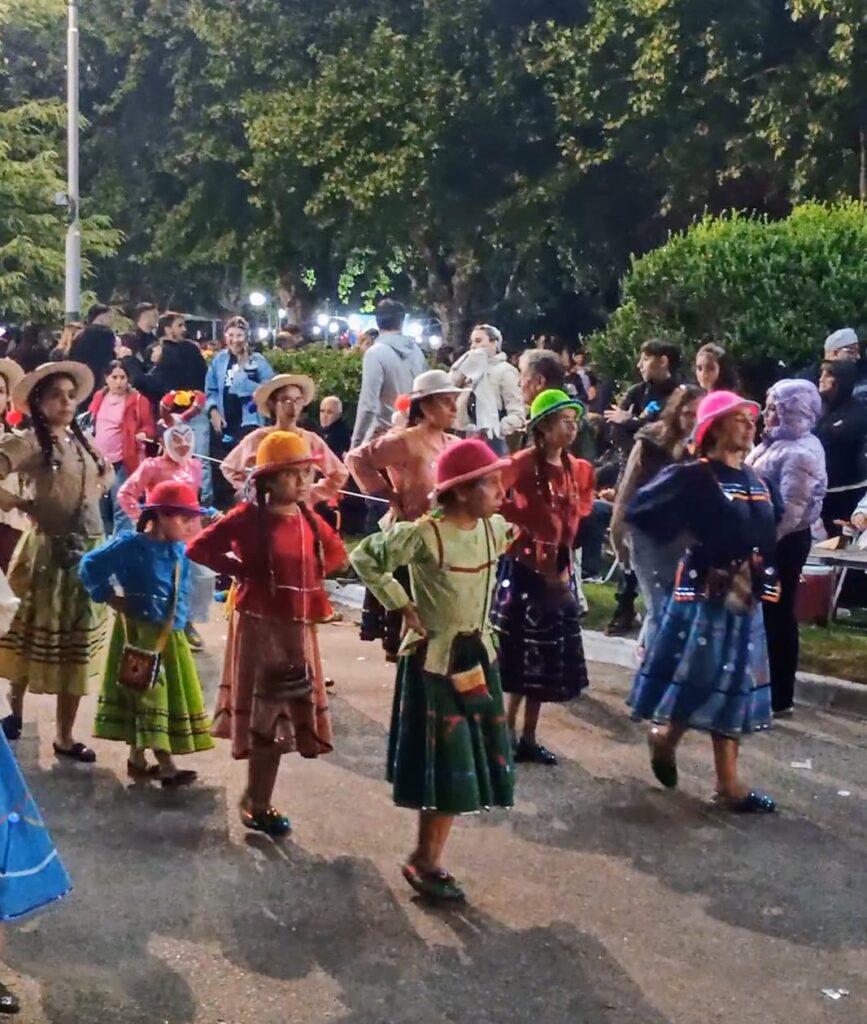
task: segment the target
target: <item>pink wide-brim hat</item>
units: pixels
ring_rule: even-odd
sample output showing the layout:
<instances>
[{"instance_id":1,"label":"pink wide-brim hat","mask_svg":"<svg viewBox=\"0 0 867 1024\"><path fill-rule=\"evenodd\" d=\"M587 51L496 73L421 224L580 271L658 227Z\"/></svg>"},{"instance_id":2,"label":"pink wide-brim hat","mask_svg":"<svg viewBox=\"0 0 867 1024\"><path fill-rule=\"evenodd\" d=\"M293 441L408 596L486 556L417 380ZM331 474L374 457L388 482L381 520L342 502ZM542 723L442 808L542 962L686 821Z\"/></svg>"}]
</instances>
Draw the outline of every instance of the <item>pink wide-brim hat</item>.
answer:
<instances>
[{"instance_id":1,"label":"pink wide-brim hat","mask_svg":"<svg viewBox=\"0 0 867 1024\"><path fill-rule=\"evenodd\" d=\"M485 443L477 439L466 439L446 449L437 460L435 494L439 495L454 487L474 480L511 466L511 459L497 457Z\"/></svg>"},{"instance_id":2,"label":"pink wide-brim hat","mask_svg":"<svg viewBox=\"0 0 867 1024\"><path fill-rule=\"evenodd\" d=\"M740 396L733 392L721 390L712 392L704 397L699 404L696 416L696 424L692 439L696 446L700 446L706 432L713 422L739 409L748 409L754 421L760 413L760 406L756 403Z\"/></svg>"}]
</instances>

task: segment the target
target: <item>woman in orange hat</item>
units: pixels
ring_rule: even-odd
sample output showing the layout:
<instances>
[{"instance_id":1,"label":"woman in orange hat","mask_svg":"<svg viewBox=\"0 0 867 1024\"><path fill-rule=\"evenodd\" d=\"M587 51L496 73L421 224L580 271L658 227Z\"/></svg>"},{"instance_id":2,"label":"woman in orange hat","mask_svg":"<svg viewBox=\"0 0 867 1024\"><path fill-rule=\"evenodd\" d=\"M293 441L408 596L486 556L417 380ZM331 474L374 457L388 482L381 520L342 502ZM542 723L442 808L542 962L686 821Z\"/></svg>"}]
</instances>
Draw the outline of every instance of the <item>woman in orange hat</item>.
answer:
<instances>
[{"instance_id":1,"label":"woman in orange hat","mask_svg":"<svg viewBox=\"0 0 867 1024\"><path fill-rule=\"evenodd\" d=\"M242 503L195 538L188 547L189 557L215 571L238 578L239 586L215 714L214 735L231 740L233 758L248 760L248 785L241 802L241 820L245 827L277 837L290 832L290 820L271 805L281 755L295 750L310 759L333 750L330 716L319 654L316 625L333 614L323 587L324 576L346 563L346 551L338 535L309 506L313 467L319 461L302 436L277 430L267 435L258 447L254 472L255 500Z\"/></svg>"},{"instance_id":2,"label":"woman in orange hat","mask_svg":"<svg viewBox=\"0 0 867 1024\"><path fill-rule=\"evenodd\" d=\"M117 613L96 717L94 735L99 738L124 742L129 745L128 774L132 779L159 779L163 788L176 788L196 781L196 771L177 769L172 756L210 750L213 746L198 673L185 633L189 603L191 565L185 555L187 541L199 527L206 510L200 508L197 491L187 484L166 480L152 490L138 520L136 533L124 532L83 557L79 570L82 583L94 601L110 605ZM140 688L130 688L125 660L131 647L158 656L150 661L150 677L138 681ZM153 749L157 764L148 766L145 752Z\"/></svg>"},{"instance_id":3,"label":"woman in orange hat","mask_svg":"<svg viewBox=\"0 0 867 1024\"><path fill-rule=\"evenodd\" d=\"M455 816L513 803L514 771L496 655L489 618L498 559L507 547L511 530L498 512L504 497L500 474L510 461L499 459L481 440L471 438L448 448L437 461L435 487L439 507L435 512L366 538L353 552L350 562L378 601L403 617L407 630L401 647L388 750L387 777L393 785L394 804L419 811L418 843L402 869L407 882L422 895L435 900L462 900L463 888L443 865L444 850ZM411 591L395 576L398 567L409 567Z\"/></svg>"}]
</instances>

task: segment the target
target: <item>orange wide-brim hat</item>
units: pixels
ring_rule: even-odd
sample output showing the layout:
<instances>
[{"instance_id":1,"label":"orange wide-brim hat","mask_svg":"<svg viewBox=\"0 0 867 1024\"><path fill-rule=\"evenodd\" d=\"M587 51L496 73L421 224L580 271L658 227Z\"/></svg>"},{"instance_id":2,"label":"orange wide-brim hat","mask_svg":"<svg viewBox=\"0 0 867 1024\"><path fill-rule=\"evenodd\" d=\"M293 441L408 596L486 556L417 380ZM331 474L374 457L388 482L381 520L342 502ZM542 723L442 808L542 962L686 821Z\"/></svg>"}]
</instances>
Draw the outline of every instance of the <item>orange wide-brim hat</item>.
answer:
<instances>
[{"instance_id":1,"label":"orange wide-brim hat","mask_svg":"<svg viewBox=\"0 0 867 1024\"><path fill-rule=\"evenodd\" d=\"M273 431L264 438L256 451L256 463L252 473L253 477L281 471L285 469L318 464L321 460L321 455L312 453L309 444L306 439L299 435L288 431Z\"/></svg>"}]
</instances>

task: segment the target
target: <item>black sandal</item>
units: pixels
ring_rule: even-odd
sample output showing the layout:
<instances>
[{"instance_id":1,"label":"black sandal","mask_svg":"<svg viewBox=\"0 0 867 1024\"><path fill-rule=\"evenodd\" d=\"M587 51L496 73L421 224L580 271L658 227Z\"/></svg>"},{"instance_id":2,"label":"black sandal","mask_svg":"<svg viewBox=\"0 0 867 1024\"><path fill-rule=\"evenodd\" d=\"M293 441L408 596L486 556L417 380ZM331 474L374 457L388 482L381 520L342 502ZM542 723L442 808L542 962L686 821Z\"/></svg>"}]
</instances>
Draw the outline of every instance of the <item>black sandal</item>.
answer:
<instances>
[{"instance_id":1,"label":"black sandal","mask_svg":"<svg viewBox=\"0 0 867 1024\"><path fill-rule=\"evenodd\" d=\"M673 751L669 757L659 757L656 740L663 734L657 729L653 728L648 733L647 737L650 754L651 768L654 776L665 788L672 789L676 788L678 783L678 771L676 757Z\"/></svg>"},{"instance_id":2,"label":"black sandal","mask_svg":"<svg viewBox=\"0 0 867 1024\"><path fill-rule=\"evenodd\" d=\"M53 748L56 755L83 763L91 764L96 762L97 758L96 752L81 742L74 743L73 746L67 749L61 748L55 741Z\"/></svg>"},{"instance_id":3,"label":"black sandal","mask_svg":"<svg viewBox=\"0 0 867 1024\"><path fill-rule=\"evenodd\" d=\"M160 777L161 787L166 789L179 788L190 785L196 781L198 777L197 772L193 770L176 770L173 775Z\"/></svg>"},{"instance_id":4,"label":"black sandal","mask_svg":"<svg viewBox=\"0 0 867 1024\"><path fill-rule=\"evenodd\" d=\"M152 780L158 778L160 769L158 765L147 765L141 766L129 760L127 762L127 775L133 779L145 779Z\"/></svg>"},{"instance_id":5,"label":"black sandal","mask_svg":"<svg viewBox=\"0 0 867 1024\"><path fill-rule=\"evenodd\" d=\"M12 1015L17 1014L20 1010L20 1002L18 997L5 985L0 982L0 1014L7 1015Z\"/></svg>"}]
</instances>

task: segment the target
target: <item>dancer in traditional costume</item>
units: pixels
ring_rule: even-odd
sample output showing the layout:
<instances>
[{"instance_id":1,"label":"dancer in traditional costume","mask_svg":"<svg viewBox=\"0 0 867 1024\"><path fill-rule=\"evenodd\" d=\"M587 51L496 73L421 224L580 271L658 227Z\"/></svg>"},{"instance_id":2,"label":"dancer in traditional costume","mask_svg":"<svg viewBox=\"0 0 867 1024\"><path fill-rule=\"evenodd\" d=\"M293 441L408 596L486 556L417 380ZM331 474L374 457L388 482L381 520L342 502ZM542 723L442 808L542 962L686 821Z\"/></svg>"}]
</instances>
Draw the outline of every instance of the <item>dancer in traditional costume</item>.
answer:
<instances>
[{"instance_id":1,"label":"dancer in traditional costume","mask_svg":"<svg viewBox=\"0 0 867 1024\"><path fill-rule=\"evenodd\" d=\"M0 922L14 921L61 898L71 890L71 882L54 847L39 810L28 788L6 738L0 729L0 844L5 852L0 872ZM0 572L0 634L7 632L20 605L4 577ZM0 1014L9 1015L19 1012L20 1006L18 997L0 982ZM0 923L0 958L2 958L5 938L4 929Z\"/></svg>"},{"instance_id":2,"label":"dancer in traditional costume","mask_svg":"<svg viewBox=\"0 0 867 1024\"><path fill-rule=\"evenodd\" d=\"M79 570L82 583L94 600L110 605L117 613L93 734L99 738L124 742L130 746L127 768L130 778L159 780L163 788L176 788L196 781L196 771L176 768L173 756L212 749L211 721L205 711L201 684L185 633L191 566L185 555L186 543L198 528L206 511L199 506L198 492L187 484L166 481L156 485L138 519L137 533L122 533L83 557ZM131 688L126 660L130 647L159 656L150 663L158 670L151 680L134 679L135 687ZM146 750L153 750L157 764L147 765Z\"/></svg>"},{"instance_id":3,"label":"dancer in traditional costume","mask_svg":"<svg viewBox=\"0 0 867 1024\"><path fill-rule=\"evenodd\" d=\"M531 404L529 426L533 447L516 454L506 478L511 493L503 507L503 514L517 529L517 535L501 563L492 617L499 644L503 688L509 695L509 724L513 736L517 736L517 718L522 701L526 701L522 733L516 744L516 761L556 765L556 755L537 741L536 731L542 703L570 701L588 685L580 625L580 613L573 574L573 552L580 520L591 513L594 495L594 473L589 463L568 454L576 437L583 406L563 391L550 389L539 394Z\"/></svg>"},{"instance_id":4,"label":"dancer in traditional costume","mask_svg":"<svg viewBox=\"0 0 867 1024\"><path fill-rule=\"evenodd\" d=\"M394 522L414 520L429 510L434 486L436 459L459 439L447 432L453 427L457 413L457 397L463 390L453 385L445 370L429 370L414 379L407 426L394 428L383 435L349 452L346 457L347 466L363 492L388 500L391 506L389 513L380 523L387 530ZM361 626L361 640L381 640L388 660L396 662L402 624L401 614L387 612L369 592L365 598ZM400 582L408 586L408 576L404 571Z\"/></svg>"},{"instance_id":5,"label":"dancer in traditional costume","mask_svg":"<svg viewBox=\"0 0 867 1024\"><path fill-rule=\"evenodd\" d=\"M231 740L233 758L248 760L248 786L241 802L241 819L245 827L274 836L286 835L291 828L289 819L271 805L281 755L296 750L305 758L314 758L333 750L330 715L319 653L316 625L333 615L323 585L324 577L346 563L346 551L338 535L307 505L311 490L313 465L318 461L303 437L278 430L267 435L258 448L254 473L255 500L243 503L203 531L188 547L189 557L215 571L238 578L238 591L214 720L214 735Z\"/></svg>"},{"instance_id":6,"label":"dancer in traditional costume","mask_svg":"<svg viewBox=\"0 0 867 1024\"><path fill-rule=\"evenodd\" d=\"M489 615L498 558L507 546L510 530L503 517L496 514L504 496L499 472L510 464L496 457L484 443L475 439L458 442L442 453L437 462L435 485L439 509L413 522L398 523L389 530L366 538L352 553L351 562L366 586L385 607L401 614L408 628L400 652L388 748L387 778L393 785L394 804L419 811L418 843L402 869L413 889L432 899L457 900L464 896L462 887L443 865L443 853L455 816L513 804L514 769ZM402 565L409 568L412 597L394 574Z\"/></svg>"},{"instance_id":7,"label":"dancer in traditional costume","mask_svg":"<svg viewBox=\"0 0 867 1024\"><path fill-rule=\"evenodd\" d=\"M168 481L188 485L199 495L203 480L203 464L195 455L195 431L180 418L175 424L166 428L162 436L163 455L145 460L118 491L118 504L133 523L138 522L146 496L161 483ZM208 622L215 591L215 573L195 563L190 566L190 582L188 598L188 615L185 631L190 648L195 652L204 650L204 642L194 624ZM209 515L216 510L208 510Z\"/></svg>"},{"instance_id":8,"label":"dancer in traditional costume","mask_svg":"<svg viewBox=\"0 0 867 1024\"><path fill-rule=\"evenodd\" d=\"M16 472L32 491L30 499L6 493L4 502L27 513L35 524L18 543L10 568L9 583L22 603L8 634L0 640L0 676L11 680L11 713L2 723L8 739L20 737L25 692L57 694L56 755L87 763L96 761L95 751L74 739L73 730L81 697L87 692L90 678L99 674L107 626L107 609L93 602L81 584L77 571L82 555L102 542L102 526L99 501L112 485L113 472L75 421L76 406L93 390L93 375L82 363L61 361L46 364L25 376L12 391L15 408L31 417L32 429L0 437L0 480Z\"/></svg>"},{"instance_id":9,"label":"dancer in traditional costume","mask_svg":"<svg viewBox=\"0 0 867 1024\"><path fill-rule=\"evenodd\" d=\"M774 561L777 521L781 512L766 484L743 462L753 443L758 406L729 391L714 391L699 403L695 436L699 461L667 467L632 498L625 520L663 545L686 533L693 538L678 568L674 590L663 614L660 626L635 680L628 702L636 717L656 723L649 734L652 771L664 787L677 786L676 747L689 727L711 733L717 777L716 799L734 812L773 812L774 799L741 783L738 772L739 741L743 735L771 727L771 701L767 649L760 603L779 599Z\"/></svg>"},{"instance_id":10,"label":"dancer in traditional costume","mask_svg":"<svg viewBox=\"0 0 867 1024\"><path fill-rule=\"evenodd\" d=\"M347 469L319 435L298 426L298 419L315 396L315 386L311 378L305 375L281 374L261 385L255 392L254 401L260 414L270 419L273 425L260 428L247 435L228 455L220 465L223 473L240 498L255 464L258 448L267 436L276 431L292 433L304 439L311 451L316 457L315 468L321 476L310 488L309 501L313 505L335 499L346 484L349 475Z\"/></svg>"}]
</instances>

